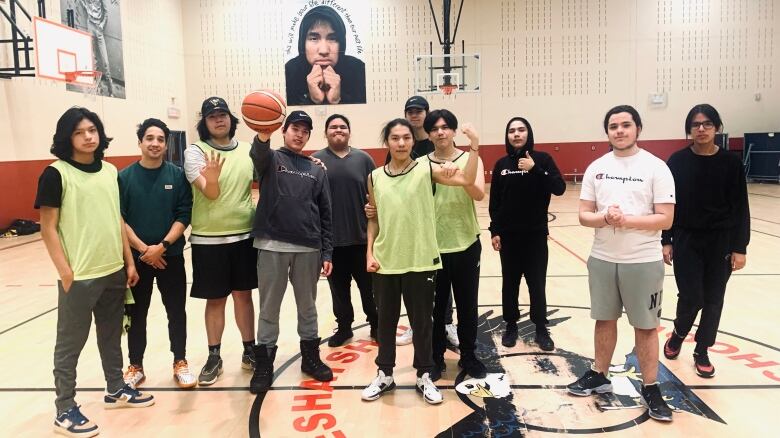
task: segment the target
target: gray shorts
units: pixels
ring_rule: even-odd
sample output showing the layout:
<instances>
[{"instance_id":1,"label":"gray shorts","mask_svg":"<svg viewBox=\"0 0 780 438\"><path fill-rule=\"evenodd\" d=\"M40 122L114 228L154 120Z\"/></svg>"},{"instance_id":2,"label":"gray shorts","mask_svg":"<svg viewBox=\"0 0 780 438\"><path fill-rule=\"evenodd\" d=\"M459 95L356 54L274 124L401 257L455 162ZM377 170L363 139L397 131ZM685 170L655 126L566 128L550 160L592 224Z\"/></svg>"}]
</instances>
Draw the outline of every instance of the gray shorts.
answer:
<instances>
[{"instance_id":1,"label":"gray shorts","mask_svg":"<svg viewBox=\"0 0 780 438\"><path fill-rule=\"evenodd\" d=\"M661 312L663 280L665 272L663 260L643 263L613 263L590 257L587 263L589 275L589 282L591 302L591 317L596 320L619 320L624 307L630 323L633 327L641 329L656 329L659 325Z\"/></svg>"}]
</instances>

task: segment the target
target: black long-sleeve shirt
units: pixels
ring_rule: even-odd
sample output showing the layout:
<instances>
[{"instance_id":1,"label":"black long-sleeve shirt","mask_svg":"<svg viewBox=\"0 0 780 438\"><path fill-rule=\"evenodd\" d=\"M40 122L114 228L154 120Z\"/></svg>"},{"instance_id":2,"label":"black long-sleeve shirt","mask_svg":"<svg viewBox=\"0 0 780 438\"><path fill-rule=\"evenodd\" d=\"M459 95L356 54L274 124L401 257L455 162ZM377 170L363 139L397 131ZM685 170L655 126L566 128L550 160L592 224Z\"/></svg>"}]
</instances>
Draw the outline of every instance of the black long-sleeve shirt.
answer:
<instances>
[{"instance_id":1,"label":"black long-sleeve shirt","mask_svg":"<svg viewBox=\"0 0 780 438\"><path fill-rule=\"evenodd\" d=\"M566 185L553 159L549 154L539 151L531 151L530 154L535 163L534 167L528 172L518 170L517 157L508 155L497 161L492 174L490 193L489 210L491 221L490 228L491 236L515 236L542 233L548 235L548 211L551 195L561 196L565 191Z\"/></svg>"},{"instance_id":2,"label":"black long-sleeve shirt","mask_svg":"<svg viewBox=\"0 0 780 438\"><path fill-rule=\"evenodd\" d=\"M715 154L710 156L696 155L689 146L674 153L667 162L675 181L676 201L674 220L672 228L662 233L662 244L673 244L674 229L679 228L695 231L729 232L732 252L745 254L750 237L750 216L745 175L741 161L736 154L719 149Z\"/></svg>"}]
</instances>

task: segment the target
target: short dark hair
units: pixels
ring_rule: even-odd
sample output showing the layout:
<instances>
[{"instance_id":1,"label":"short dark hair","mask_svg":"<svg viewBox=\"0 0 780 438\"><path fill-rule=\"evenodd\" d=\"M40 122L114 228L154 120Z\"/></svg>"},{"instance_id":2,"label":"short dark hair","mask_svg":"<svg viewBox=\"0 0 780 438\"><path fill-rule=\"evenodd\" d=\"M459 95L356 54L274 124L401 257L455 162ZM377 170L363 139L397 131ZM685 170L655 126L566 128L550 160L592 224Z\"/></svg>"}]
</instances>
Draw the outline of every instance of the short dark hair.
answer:
<instances>
[{"instance_id":1,"label":"short dark hair","mask_svg":"<svg viewBox=\"0 0 780 438\"><path fill-rule=\"evenodd\" d=\"M327 118L325 124L325 129L326 133L331 122L336 119L343 119L346 124L349 130L351 131L351 127L349 119L345 116L340 114L333 114Z\"/></svg>"},{"instance_id":2,"label":"short dark hair","mask_svg":"<svg viewBox=\"0 0 780 438\"><path fill-rule=\"evenodd\" d=\"M165 123L158 119L154 118L148 118L138 125L137 136L140 143L147 131L151 127L157 127L162 130L166 141L170 134L170 130Z\"/></svg>"},{"instance_id":3,"label":"short dark hair","mask_svg":"<svg viewBox=\"0 0 780 438\"><path fill-rule=\"evenodd\" d=\"M71 159L73 155L73 146L71 137L80 122L85 119L91 121L96 127L99 137L99 143L97 148L94 153L95 160L103 160L104 153L112 139L106 135L104 126L98 115L86 108L80 107L71 107L62 114L57 123L52 145L49 151L61 160Z\"/></svg>"},{"instance_id":4,"label":"short dark hair","mask_svg":"<svg viewBox=\"0 0 780 438\"><path fill-rule=\"evenodd\" d=\"M206 125L205 118L203 115L197 125L197 130L200 140L205 142L211 138L211 135ZM232 139L235 135L239 119L231 113L227 112L231 121L231 125L228 136Z\"/></svg>"},{"instance_id":5,"label":"short dark hair","mask_svg":"<svg viewBox=\"0 0 780 438\"><path fill-rule=\"evenodd\" d=\"M458 122L456 117L453 113L448 110L444 109L439 109L431 111L427 114L425 119L423 123L424 130L429 134L433 129L433 127L439 119L444 119L448 127L454 130L458 129Z\"/></svg>"},{"instance_id":6,"label":"short dark hair","mask_svg":"<svg viewBox=\"0 0 780 438\"><path fill-rule=\"evenodd\" d=\"M712 105L704 103L706 104L697 104L690 110L686 118L685 122L686 138L690 132L692 123L694 118L697 114L702 114L712 121L718 131L722 128L722 120L717 110Z\"/></svg>"},{"instance_id":7,"label":"short dark hair","mask_svg":"<svg viewBox=\"0 0 780 438\"><path fill-rule=\"evenodd\" d=\"M603 125L605 133L608 133L608 126L610 117L615 114L626 112L630 114L634 122L639 129L643 128L642 127L641 117L640 116L636 109L629 105L618 105L609 110L606 114L604 120Z\"/></svg>"},{"instance_id":8,"label":"short dark hair","mask_svg":"<svg viewBox=\"0 0 780 438\"><path fill-rule=\"evenodd\" d=\"M406 126L413 137L414 130L411 124L406 119L402 118L397 118L388 122L383 128L380 135L381 142L385 145L387 145L390 133L393 128L397 126Z\"/></svg>"}]
</instances>

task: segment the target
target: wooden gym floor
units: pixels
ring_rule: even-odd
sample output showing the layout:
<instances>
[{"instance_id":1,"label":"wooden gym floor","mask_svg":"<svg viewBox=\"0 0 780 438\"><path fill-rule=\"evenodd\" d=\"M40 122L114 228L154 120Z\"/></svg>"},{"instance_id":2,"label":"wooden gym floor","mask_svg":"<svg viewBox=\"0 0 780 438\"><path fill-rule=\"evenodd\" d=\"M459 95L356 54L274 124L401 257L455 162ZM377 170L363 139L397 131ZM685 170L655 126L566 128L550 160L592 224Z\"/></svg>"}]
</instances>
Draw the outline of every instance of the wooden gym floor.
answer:
<instances>
[{"instance_id":1,"label":"wooden gym floor","mask_svg":"<svg viewBox=\"0 0 780 438\"><path fill-rule=\"evenodd\" d=\"M501 346L501 273L498 255L489 246L487 200L479 204L483 251L481 263L479 353L493 375L487 379L496 397L483 398L468 394L482 382L461 381L455 351L447 352L447 372L439 383L446 401L440 406L427 406L415 391L411 346L398 347L395 391L372 403L361 402L360 391L375 375L376 344L370 343L355 287L356 328L353 343L337 348L322 347L322 357L336 371L336 379L328 385L315 385L300 374L294 303L291 292L285 296L274 389L257 398L246 391L250 374L240 369L241 341L230 314L223 339L224 374L214 386L187 391L177 389L171 377L171 363L164 311L160 300L154 298L148 322L149 342L145 359L146 381L143 388L156 396L156 405L148 409L107 411L100 405L104 383L93 333L79 360L77 401L86 415L101 427L101 436L263 437L363 437L386 436L428 437L553 435L610 432L610 436L761 436L777 429L776 403L780 400L780 332L776 328L777 310L780 306L780 185L749 185L752 229L746 268L734 274L729 284L718 340L710 354L718 373L714 379L702 379L694 373L691 356L693 343L686 343L678 360L662 360L660 381L665 395L678 410L671 425L650 421L636 400L637 372L630 326L621 318L618 344L613 360L616 395L609 398L578 398L567 395L564 388L589 366L593 352L586 265L593 233L577 224L578 186L569 185L566 194L552 200L547 293L555 352L542 354L533 344L533 326L527 321L528 299L524 283L521 292L523 320L522 342L510 350ZM4 419L0 437L49 436L54 416L52 362L56 322L56 273L38 235L0 240L0 409ZM189 299L188 304L188 360L197 374L207 355L203 317L204 301ZM676 304L676 288L671 269L667 269L660 342L669 334ZM320 334L326 339L334 327L329 290L325 280L319 282Z\"/></svg>"}]
</instances>

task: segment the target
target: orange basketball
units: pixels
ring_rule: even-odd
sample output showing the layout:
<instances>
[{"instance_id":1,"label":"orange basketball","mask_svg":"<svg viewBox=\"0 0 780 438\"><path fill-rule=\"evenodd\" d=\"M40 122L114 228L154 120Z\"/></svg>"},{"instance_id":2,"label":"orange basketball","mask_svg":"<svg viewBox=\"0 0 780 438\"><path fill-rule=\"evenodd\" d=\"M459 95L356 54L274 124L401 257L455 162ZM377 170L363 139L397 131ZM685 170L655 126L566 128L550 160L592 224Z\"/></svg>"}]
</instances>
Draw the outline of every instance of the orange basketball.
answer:
<instances>
[{"instance_id":1,"label":"orange basketball","mask_svg":"<svg viewBox=\"0 0 780 438\"><path fill-rule=\"evenodd\" d=\"M286 104L284 99L276 92L269 90L260 90L250 92L244 99L241 106L241 110L243 118L248 127L257 132L263 132L270 133L280 128L282 125L286 115Z\"/></svg>"}]
</instances>

